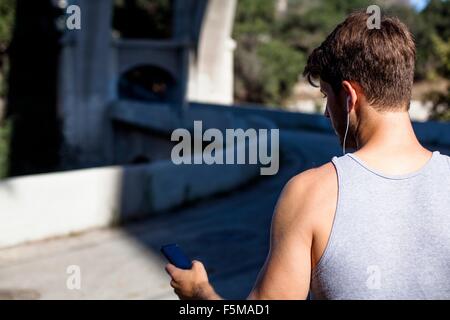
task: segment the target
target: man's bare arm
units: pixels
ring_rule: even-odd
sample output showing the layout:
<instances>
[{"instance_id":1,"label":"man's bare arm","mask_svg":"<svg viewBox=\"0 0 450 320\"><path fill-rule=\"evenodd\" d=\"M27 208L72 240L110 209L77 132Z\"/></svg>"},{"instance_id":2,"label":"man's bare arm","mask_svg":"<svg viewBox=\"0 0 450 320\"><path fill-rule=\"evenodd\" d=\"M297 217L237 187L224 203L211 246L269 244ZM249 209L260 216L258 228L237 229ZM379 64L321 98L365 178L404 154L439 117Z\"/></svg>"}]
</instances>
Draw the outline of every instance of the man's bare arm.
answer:
<instances>
[{"instance_id":1,"label":"man's bare arm","mask_svg":"<svg viewBox=\"0 0 450 320\"><path fill-rule=\"evenodd\" d=\"M311 249L313 238L313 214L308 198L308 190L314 178L314 169L301 174L290 180L283 190L276 207L272 221L270 251L256 283L248 299L306 299L309 291L311 268Z\"/></svg>"},{"instance_id":2,"label":"man's bare arm","mask_svg":"<svg viewBox=\"0 0 450 320\"><path fill-rule=\"evenodd\" d=\"M309 291L312 262L311 254L316 252L317 257L317 250L312 250L313 242L321 242L313 237L318 225L323 225L324 221L332 221L332 219L324 219L324 213L332 212L335 201L332 196L336 191L335 171L332 164L329 163L319 168L306 171L291 179L285 186L276 206L272 221L270 251L253 289L248 298L253 300L274 299L306 299ZM166 269L172 277L171 285L181 299L204 299L211 300L222 299L215 291L209 282L206 272L201 262L195 261L193 270L181 270L169 264Z\"/></svg>"}]
</instances>

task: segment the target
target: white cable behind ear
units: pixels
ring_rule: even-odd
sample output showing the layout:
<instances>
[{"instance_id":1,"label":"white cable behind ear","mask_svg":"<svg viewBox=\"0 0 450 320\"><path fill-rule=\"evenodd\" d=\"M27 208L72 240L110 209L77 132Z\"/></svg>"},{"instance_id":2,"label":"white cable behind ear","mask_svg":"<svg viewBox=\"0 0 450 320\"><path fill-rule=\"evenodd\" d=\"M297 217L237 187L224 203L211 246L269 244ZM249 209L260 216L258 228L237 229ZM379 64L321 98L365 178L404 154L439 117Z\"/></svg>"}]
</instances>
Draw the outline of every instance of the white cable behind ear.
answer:
<instances>
[{"instance_id":1,"label":"white cable behind ear","mask_svg":"<svg viewBox=\"0 0 450 320\"><path fill-rule=\"evenodd\" d=\"M343 141L343 155L347 154L346 153L346 141L348 133L349 127L349 116L350 112L349 107L350 98L348 95L346 102L346 108L347 116L346 129Z\"/></svg>"}]
</instances>

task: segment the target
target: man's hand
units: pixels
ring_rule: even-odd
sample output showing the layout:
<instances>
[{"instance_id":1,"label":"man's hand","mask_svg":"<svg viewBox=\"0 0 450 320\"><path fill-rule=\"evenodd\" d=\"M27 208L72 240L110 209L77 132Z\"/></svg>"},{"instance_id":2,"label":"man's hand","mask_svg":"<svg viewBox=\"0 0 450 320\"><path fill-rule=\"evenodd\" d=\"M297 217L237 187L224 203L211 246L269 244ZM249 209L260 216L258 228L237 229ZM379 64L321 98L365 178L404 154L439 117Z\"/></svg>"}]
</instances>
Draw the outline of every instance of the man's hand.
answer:
<instances>
[{"instance_id":1,"label":"man's hand","mask_svg":"<svg viewBox=\"0 0 450 320\"><path fill-rule=\"evenodd\" d=\"M172 280L170 284L174 289L175 292L181 300L217 300L222 298L216 294L208 279L207 273L202 263L194 260L192 264L192 268L189 270L185 270L178 268L171 264L167 264L166 269L167 273L171 276Z\"/></svg>"}]
</instances>

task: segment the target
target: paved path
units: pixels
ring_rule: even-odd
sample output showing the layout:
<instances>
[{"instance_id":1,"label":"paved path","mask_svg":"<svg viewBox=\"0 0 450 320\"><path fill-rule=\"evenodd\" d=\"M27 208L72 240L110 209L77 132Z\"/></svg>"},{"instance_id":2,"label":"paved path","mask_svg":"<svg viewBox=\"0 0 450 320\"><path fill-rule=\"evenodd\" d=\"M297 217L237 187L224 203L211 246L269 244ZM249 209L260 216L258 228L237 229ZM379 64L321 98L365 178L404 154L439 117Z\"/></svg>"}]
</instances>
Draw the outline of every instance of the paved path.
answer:
<instances>
[{"instance_id":1,"label":"paved path","mask_svg":"<svg viewBox=\"0 0 450 320\"><path fill-rule=\"evenodd\" d=\"M210 274L210 279L220 294L227 298L245 298L251 288L267 254L272 211L281 189L288 179L304 169L324 163L340 151L335 137L314 133L281 131L282 148L290 151L282 157L280 173L273 177L266 177L232 192L172 212L168 212L156 218L131 224L124 228L91 231L81 235L40 242L0 251L0 298L82 299L172 299L176 298L169 286L168 278L163 269L165 262L159 253L160 244L176 242L182 246L188 255L204 262ZM69 265L78 265L81 271L81 290L68 290L66 284L68 276L66 272Z\"/></svg>"}]
</instances>

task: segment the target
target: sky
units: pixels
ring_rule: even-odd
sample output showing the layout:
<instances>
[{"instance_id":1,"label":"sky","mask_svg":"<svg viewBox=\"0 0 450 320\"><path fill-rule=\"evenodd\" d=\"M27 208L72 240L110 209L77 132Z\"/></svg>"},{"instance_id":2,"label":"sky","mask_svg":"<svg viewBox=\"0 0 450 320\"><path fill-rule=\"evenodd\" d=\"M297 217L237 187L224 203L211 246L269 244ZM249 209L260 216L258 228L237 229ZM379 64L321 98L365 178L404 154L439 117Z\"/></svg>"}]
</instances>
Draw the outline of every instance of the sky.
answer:
<instances>
[{"instance_id":1,"label":"sky","mask_svg":"<svg viewBox=\"0 0 450 320\"><path fill-rule=\"evenodd\" d=\"M428 1L429 0L410 0L410 2L416 10L420 11L421 10L425 7Z\"/></svg>"}]
</instances>

